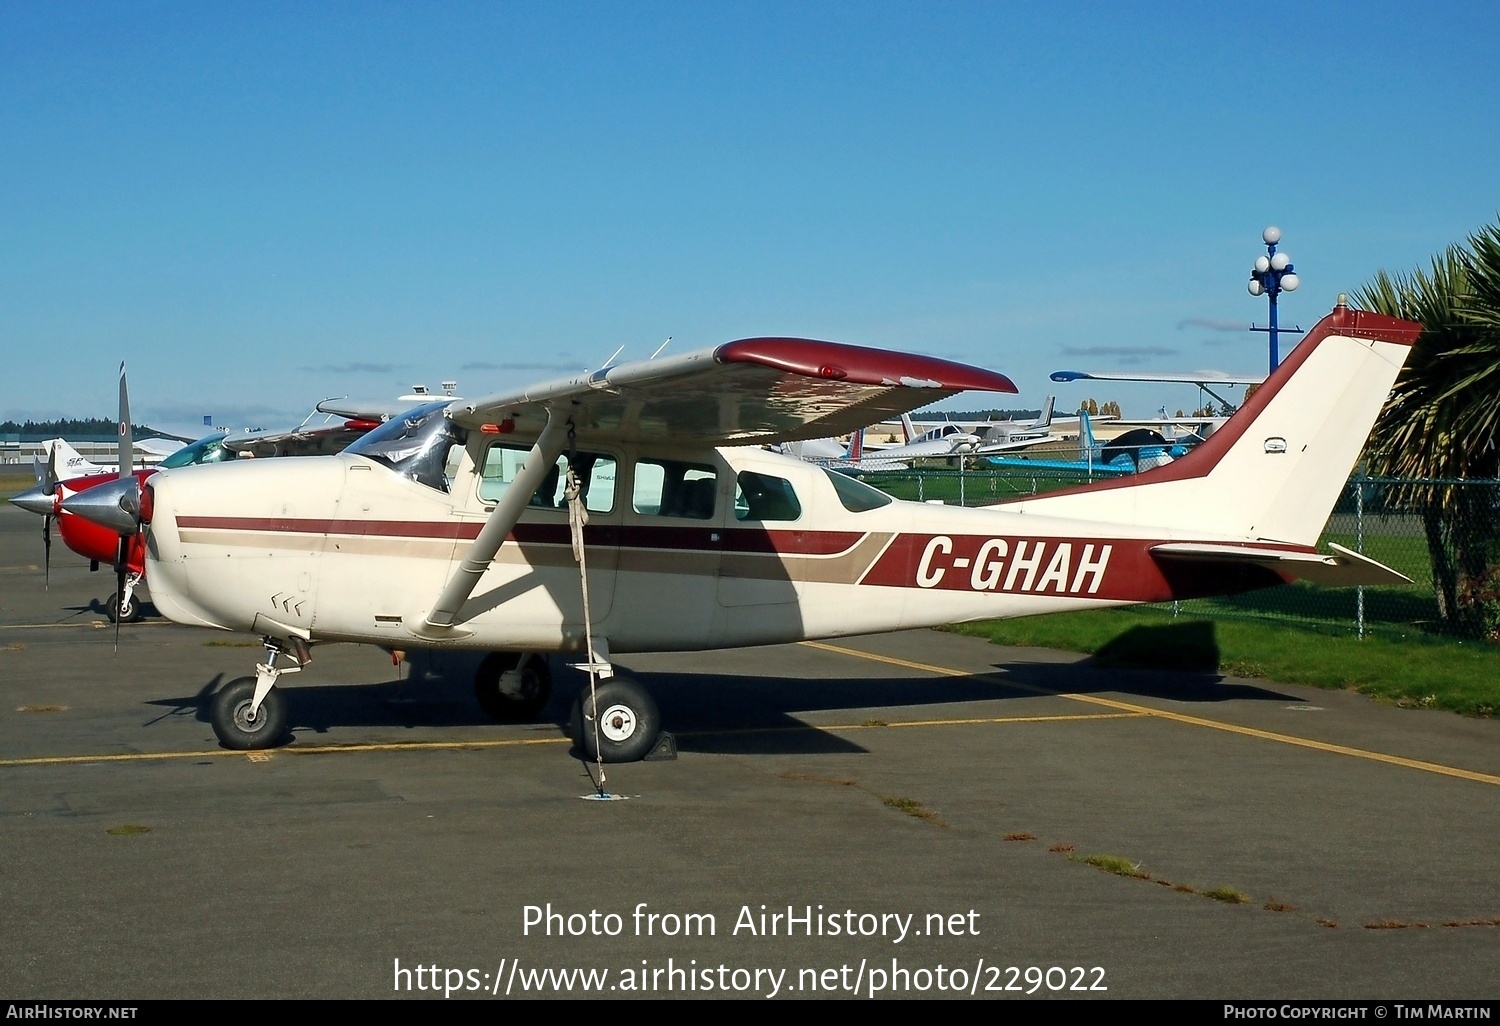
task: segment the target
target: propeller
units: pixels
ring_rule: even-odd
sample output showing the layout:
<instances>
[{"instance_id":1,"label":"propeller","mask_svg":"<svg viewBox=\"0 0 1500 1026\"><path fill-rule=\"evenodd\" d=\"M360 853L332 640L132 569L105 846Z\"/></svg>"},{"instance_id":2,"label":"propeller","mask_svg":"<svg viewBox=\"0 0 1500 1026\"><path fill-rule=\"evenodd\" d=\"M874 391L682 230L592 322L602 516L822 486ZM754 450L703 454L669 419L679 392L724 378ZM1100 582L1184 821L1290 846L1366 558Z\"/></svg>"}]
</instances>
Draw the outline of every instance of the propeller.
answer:
<instances>
[{"instance_id":1,"label":"propeller","mask_svg":"<svg viewBox=\"0 0 1500 1026\"><path fill-rule=\"evenodd\" d=\"M133 469L133 443L124 362L120 369L119 402L119 447L118 476L115 481L82 490L68 497L61 505L64 510L111 529L119 535L115 563L116 576L115 603L115 647L118 651L119 623L123 618L124 595L131 541L140 532L142 523L140 486Z\"/></svg>"},{"instance_id":2,"label":"propeller","mask_svg":"<svg viewBox=\"0 0 1500 1026\"><path fill-rule=\"evenodd\" d=\"M124 595L127 570L127 561L130 537L140 530L139 483L134 476L132 428L130 418L125 366L123 360L120 366L119 382L118 457L118 481L125 486L118 501L121 510L131 515L132 529L128 534L122 530L119 536L116 561L115 622L114 648L117 653L121 622L124 618Z\"/></svg>"},{"instance_id":3,"label":"propeller","mask_svg":"<svg viewBox=\"0 0 1500 1026\"><path fill-rule=\"evenodd\" d=\"M44 590L50 591L50 551L51 547L50 528L57 509L56 497L58 481L56 470L56 460L57 446L53 445L49 450L44 475L41 481L42 491L52 498L43 517L44 567Z\"/></svg>"},{"instance_id":4,"label":"propeller","mask_svg":"<svg viewBox=\"0 0 1500 1026\"><path fill-rule=\"evenodd\" d=\"M55 466L56 450L54 446L49 452L45 466L39 459L34 459L33 465L37 483L35 487L12 497L10 501L19 507L43 517L43 537L48 577L48 587L50 587L50 524L57 511L57 478Z\"/></svg>"}]
</instances>

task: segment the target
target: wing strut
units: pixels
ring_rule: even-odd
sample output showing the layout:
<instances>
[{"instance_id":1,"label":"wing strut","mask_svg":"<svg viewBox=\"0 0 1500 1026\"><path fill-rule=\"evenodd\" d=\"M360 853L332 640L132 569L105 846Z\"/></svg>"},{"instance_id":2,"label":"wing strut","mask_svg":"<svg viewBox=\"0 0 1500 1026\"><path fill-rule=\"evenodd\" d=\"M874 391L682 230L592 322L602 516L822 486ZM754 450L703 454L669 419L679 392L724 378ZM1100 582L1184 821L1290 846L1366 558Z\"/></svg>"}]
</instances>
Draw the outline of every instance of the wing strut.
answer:
<instances>
[{"instance_id":1,"label":"wing strut","mask_svg":"<svg viewBox=\"0 0 1500 1026\"><path fill-rule=\"evenodd\" d=\"M567 442L568 422L549 408L547 423L516 477L500 498L458 569L446 585L418 634L441 635L454 627L458 612L470 596L550 469L555 465Z\"/></svg>"}]
</instances>

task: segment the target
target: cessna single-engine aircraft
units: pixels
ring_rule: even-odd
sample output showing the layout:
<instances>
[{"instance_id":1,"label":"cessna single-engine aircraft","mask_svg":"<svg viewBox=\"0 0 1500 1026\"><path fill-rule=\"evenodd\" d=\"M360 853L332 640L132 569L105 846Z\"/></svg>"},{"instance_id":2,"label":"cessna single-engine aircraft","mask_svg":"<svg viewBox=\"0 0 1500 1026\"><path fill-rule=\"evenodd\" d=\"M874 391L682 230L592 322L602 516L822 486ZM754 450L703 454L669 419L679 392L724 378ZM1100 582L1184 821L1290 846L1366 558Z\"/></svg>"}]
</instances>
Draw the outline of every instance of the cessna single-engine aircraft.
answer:
<instances>
[{"instance_id":1,"label":"cessna single-engine aircraft","mask_svg":"<svg viewBox=\"0 0 1500 1026\"><path fill-rule=\"evenodd\" d=\"M212 724L223 745L240 750L267 747L281 740L288 717L277 679L304 666L324 642L485 650L475 685L484 708L502 717L535 716L550 693L546 653L572 653L599 683L575 709L574 738L589 757L621 762L643 757L658 739L660 717L648 693L609 664L612 654L782 643L973 620L1232 593L1301 578L1341 584L1404 582L1400 574L1344 548L1316 552L1319 533L1420 327L1338 305L1222 430L1180 460L1147 473L982 509L897 501L857 481L758 447L764 443L834 435L964 390L1014 391L1003 375L931 358L792 338L752 338L673 358L628 364L487 399L434 402L391 420L337 456L228 463L163 471L136 492L133 479L116 484L118 521L147 527L147 563L157 608L176 622L260 634L270 655L254 675L225 684L213 701Z\"/></svg>"}]
</instances>

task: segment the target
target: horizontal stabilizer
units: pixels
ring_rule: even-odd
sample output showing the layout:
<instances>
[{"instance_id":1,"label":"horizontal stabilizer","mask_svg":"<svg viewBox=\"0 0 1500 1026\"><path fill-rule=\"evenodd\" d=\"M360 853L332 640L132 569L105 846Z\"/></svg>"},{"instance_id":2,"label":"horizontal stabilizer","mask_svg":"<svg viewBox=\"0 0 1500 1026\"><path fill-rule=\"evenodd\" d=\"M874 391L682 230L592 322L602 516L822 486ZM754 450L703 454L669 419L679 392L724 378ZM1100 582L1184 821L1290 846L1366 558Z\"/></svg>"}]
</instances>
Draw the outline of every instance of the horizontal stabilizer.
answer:
<instances>
[{"instance_id":1,"label":"horizontal stabilizer","mask_svg":"<svg viewBox=\"0 0 1500 1026\"><path fill-rule=\"evenodd\" d=\"M1297 549L1251 547L1223 544L1188 543L1165 543L1149 549L1154 556L1167 559L1216 563L1233 562L1262 565L1276 572L1326 586L1393 585L1412 584L1411 579L1384 565L1337 544L1329 543L1335 554L1329 555Z\"/></svg>"}]
</instances>

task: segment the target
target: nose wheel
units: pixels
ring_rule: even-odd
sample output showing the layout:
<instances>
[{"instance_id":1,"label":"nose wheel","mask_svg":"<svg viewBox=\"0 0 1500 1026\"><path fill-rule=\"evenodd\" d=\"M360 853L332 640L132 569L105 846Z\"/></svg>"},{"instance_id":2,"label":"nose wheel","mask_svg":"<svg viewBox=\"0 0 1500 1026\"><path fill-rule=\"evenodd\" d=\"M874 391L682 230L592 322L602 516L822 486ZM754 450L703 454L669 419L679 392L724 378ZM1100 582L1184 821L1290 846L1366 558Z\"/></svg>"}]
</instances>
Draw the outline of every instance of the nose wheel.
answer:
<instances>
[{"instance_id":1,"label":"nose wheel","mask_svg":"<svg viewBox=\"0 0 1500 1026\"><path fill-rule=\"evenodd\" d=\"M140 576L132 574L126 577L126 586L123 593L111 594L106 605L106 612L110 622L133 623L139 620L141 615L141 604L135 588Z\"/></svg>"},{"instance_id":2,"label":"nose wheel","mask_svg":"<svg viewBox=\"0 0 1500 1026\"><path fill-rule=\"evenodd\" d=\"M211 710L211 724L221 744L226 748L234 750L257 750L273 747L286 731L287 715L285 699L278 689L273 688L265 694L258 709L253 708L257 680L253 677L242 677L230 682L216 694Z\"/></svg>"},{"instance_id":3,"label":"nose wheel","mask_svg":"<svg viewBox=\"0 0 1500 1026\"><path fill-rule=\"evenodd\" d=\"M656 743L661 731L660 715L654 701L639 683L618 674L596 687L592 693L585 687L574 706L572 718L572 737L588 759L609 763L636 762L647 755Z\"/></svg>"}]
</instances>

